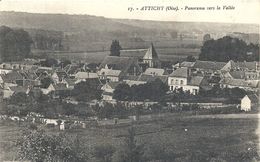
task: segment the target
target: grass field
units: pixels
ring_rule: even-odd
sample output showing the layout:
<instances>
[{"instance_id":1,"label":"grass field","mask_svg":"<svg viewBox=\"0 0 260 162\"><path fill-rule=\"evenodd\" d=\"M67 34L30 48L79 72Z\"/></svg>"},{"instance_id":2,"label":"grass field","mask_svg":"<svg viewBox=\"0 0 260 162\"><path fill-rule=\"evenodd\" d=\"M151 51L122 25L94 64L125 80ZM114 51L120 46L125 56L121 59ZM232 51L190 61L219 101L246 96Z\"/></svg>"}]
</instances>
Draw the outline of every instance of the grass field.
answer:
<instances>
[{"instance_id":1,"label":"grass field","mask_svg":"<svg viewBox=\"0 0 260 162\"><path fill-rule=\"evenodd\" d=\"M249 118L244 119L240 118L231 119L227 118L195 118L191 117L187 118L179 117L175 116L160 118L147 122L134 123L134 125L136 132L136 138L139 144L143 144L145 149L144 155L153 159L160 159L160 156L172 156L176 159L172 160L185 162L196 161L201 162L205 161L224 162L240 162L252 161L252 157L256 156L258 140L258 136L256 135L256 131L258 120ZM119 148L127 135L127 131L130 126L129 124L123 124L125 125L95 127L86 129L68 130L65 132L72 135L77 135L82 138L83 142L87 144L90 148L105 143L110 144L118 148ZM11 146L12 142L6 142L9 141L14 141L18 136L21 128L9 123L9 125L1 123L0 128L1 134L0 132L1 141L6 141L1 143L1 156L0 160L7 159L9 160L16 156L16 148ZM50 133L58 133L58 129L46 130Z\"/></svg>"}]
</instances>

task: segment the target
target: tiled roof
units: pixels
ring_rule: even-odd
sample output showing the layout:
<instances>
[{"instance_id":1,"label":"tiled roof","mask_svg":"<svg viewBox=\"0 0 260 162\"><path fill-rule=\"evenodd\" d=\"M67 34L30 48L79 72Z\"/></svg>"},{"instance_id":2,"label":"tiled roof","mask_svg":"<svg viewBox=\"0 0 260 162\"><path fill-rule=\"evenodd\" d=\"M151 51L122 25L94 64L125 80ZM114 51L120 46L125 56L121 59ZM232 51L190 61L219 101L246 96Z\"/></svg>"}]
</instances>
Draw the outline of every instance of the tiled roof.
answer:
<instances>
[{"instance_id":1,"label":"tiled roof","mask_svg":"<svg viewBox=\"0 0 260 162\"><path fill-rule=\"evenodd\" d=\"M250 93L251 94L247 94L248 98L250 99L252 103L259 103L260 102L259 98L256 94Z\"/></svg>"},{"instance_id":2,"label":"tiled roof","mask_svg":"<svg viewBox=\"0 0 260 162\"><path fill-rule=\"evenodd\" d=\"M151 75L157 75L162 76L164 73L164 69L154 68L147 68L145 72L144 73L144 74Z\"/></svg>"},{"instance_id":3,"label":"tiled roof","mask_svg":"<svg viewBox=\"0 0 260 162\"><path fill-rule=\"evenodd\" d=\"M256 81L246 81L242 79L223 79L220 81L221 84L225 84L233 86L242 87L244 87L257 88L259 84L259 81L255 80Z\"/></svg>"},{"instance_id":4,"label":"tiled roof","mask_svg":"<svg viewBox=\"0 0 260 162\"><path fill-rule=\"evenodd\" d=\"M115 89L117 85L121 84L123 82L108 82L107 85L108 85L113 89Z\"/></svg>"},{"instance_id":5,"label":"tiled roof","mask_svg":"<svg viewBox=\"0 0 260 162\"><path fill-rule=\"evenodd\" d=\"M166 83L168 78L168 76L156 76L150 75L142 74L138 77L137 81L150 82L157 80L155 79L159 79L164 83Z\"/></svg>"},{"instance_id":6,"label":"tiled roof","mask_svg":"<svg viewBox=\"0 0 260 162\"><path fill-rule=\"evenodd\" d=\"M241 71L230 71L229 74L235 79L245 79L245 72Z\"/></svg>"},{"instance_id":7,"label":"tiled roof","mask_svg":"<svg viewBox=\"0 0 260 162\"><path fill-rule=\"evenodd\" d=\"M194 68L210 70L220 70L227 64L224 62L218 62L208 61L204 61L196 60L196 61L193 67Z\"/></svg>"},{"instance_id":8,"label":"tiled roof","mask_svg":"<svg viewBox=\"0 0 260 162\"><path fill-rule=\"evenodd\" d=\"M177 77L186 78L188 77L188 68L184 67L183 68L179 68L172 72L169 76L173 77Z\"/></svg>"},{"instance_id":9,"label":"tiled roof","mask_svg":"<svg viewBox=\"0 0 260 162\"><path fill-rule=\"evenodd\" d=\"M181 67L193 67L195 63L196 62L191 62L185 61L181 63L180 66Z\"/></svg>"},{"instance_id":10,"label":"tiled roof","mask_svg":"<svg viewBox=\"0 0 260 162\"><path fill-rule=\"evenodd\" d=\"M111 56L107 56L102 62L99 67L100 71L103 68L107 68L115 70L120 70L124 73L127 73L130 68L134 66L137 68L135 69L137 73L140 72L141 72L141 70L139 66L136 58L130 57L123 57Z\"/></svg>"},{"instance_id":11,"label":"tiled roof","mask_svg":"<svg viewBox=\"0 0 260 162\"><path fill-rule=\"evenodd\" d=\"M28 89L28 87L24 86L14 86L10 87L11 90L16 93L26 93Z\"/></svg>"},{"instance_id":12,"label":"tiled roof","mask_svg":"<svg viewBox=\"0 0 260 162\"><path fill-rule=\"evenodd\" d=\"M114 76L119 76L121 74L121 70L115 70L102 68L99 72L99 75Z\"/></svg>"},{"instance_id":13,"label":"tiled roof","mask_svg":"<svg viewBox=\"0 0 260 162\"><path fill-rule=\"evenodd\" d=\"M97 73L85 72L78 72L75 74L75 78L80 79L94 78L98 78L98 77Z\"/></svg>"},{"instance_id":14,"label":"tiled roof","mask_svg":"<svg viewBox=\"0 0 260 162\"><path fill-rule=\"evenodd\" d=\"M66 72L64 71L56 71L56 73L59 79L60 78L68 78L68 76Z\"/></svg>"},{"instance_id":15,"label":"tiled roof","mask_svg":"<svg viewBox=\"0 0 260 162\"><path fill-rule=\"evenodd\" d=\"M8 83L12 83L16 81L14 80L19 80L23 79L23 77L20 73L16 71L13 71L9 73L3 75L3 73L1 76L4 82Z\"/></svg>"},{"instance_id":16,"label":"tiled roof","mask_svg":"<svg viewBox=\"0 0 260 162\"><path fill-rule=\"evenodd\" d=\"M205 77L197 76L193 76L195 77L191 77L190 82L189 80L188 85L200 86L202 82L202 81L204 78Z\"/></svg>"},{"instance_id":17,"label":"tiled roof","mask_svg":"<svg viewBox=\"0 0 260 162\"><path fill-rule=\"evenodd\" d=\"M53 85L53 86L57 92L58 89L59 90L67 90L68 88L67 89L66 84L61 83Z\"/></svg>"}]
</instances>

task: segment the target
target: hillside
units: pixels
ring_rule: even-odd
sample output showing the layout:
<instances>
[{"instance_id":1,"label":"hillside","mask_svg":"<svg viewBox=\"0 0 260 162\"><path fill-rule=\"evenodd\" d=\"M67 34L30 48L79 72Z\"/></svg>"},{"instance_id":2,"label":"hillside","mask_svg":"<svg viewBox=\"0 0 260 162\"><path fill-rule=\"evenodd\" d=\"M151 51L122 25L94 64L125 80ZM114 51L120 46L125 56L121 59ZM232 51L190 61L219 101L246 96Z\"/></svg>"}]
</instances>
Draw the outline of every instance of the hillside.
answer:
<instances>
[{"instance_id":1,"label":"hillside","mask_svg":"<svg viewBox=\"0 0 260 162\"><path fill-rule=\"evenodd\" d=\"M131 48L146 48L151 42L155 42L157 47L170 47L179 46L179 41L182 40L180 46L186 45L195 47L199 47L201 45L203 36L206 33L210 33L213 38L218 38L232 32L251 33L258 33L258 26L253 24L234 24L187 22L175 22L138 20L118 19L113 19L101 17L86 15L51 14L26 13L24 12L0 11L0 25L4 25L15 28L23 28L28 31L35 41L37 36L37 35L45 33L52 33L59 32L55 34L58 38L52 38L62 43L62 50L77 51L97 51L108 50L111 43L111 40L116 39L120 40L122 47L126 49ZM51 47L47 50L58 50ZM46 34L52 37L53 34Z\"/></svg>"}]
</instances>

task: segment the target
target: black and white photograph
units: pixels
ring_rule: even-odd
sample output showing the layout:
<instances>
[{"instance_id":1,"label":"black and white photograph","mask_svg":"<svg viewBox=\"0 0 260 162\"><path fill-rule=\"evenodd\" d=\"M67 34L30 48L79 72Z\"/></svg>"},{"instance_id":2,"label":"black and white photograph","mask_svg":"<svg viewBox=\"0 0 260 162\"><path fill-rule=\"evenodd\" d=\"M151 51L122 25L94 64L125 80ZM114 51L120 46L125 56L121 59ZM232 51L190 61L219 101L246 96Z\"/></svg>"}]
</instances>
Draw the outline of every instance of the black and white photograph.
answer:
<instances>
[{"instance_id":1,"label":"black and white photograph","mask_svg":"<svg viewBox=\"0 0 260 162\"><path fill-rule=\"evenodd\" d=\"M0 0L0 162L260 162L260 62L259 58L260 34L260 0L254 0Z\"/></svg>"}]
</instances>

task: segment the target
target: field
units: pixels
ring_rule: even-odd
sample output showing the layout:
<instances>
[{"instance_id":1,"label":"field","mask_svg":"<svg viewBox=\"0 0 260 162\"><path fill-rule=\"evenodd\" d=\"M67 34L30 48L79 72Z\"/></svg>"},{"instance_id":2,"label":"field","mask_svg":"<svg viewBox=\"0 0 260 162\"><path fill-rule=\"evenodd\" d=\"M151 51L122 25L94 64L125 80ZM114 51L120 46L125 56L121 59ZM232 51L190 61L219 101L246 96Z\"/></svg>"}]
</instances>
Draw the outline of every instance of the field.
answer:
<instances>
[{"instance_id":1,"label":"field","mask_svg":"<svg viewBox=\"0 0 260 162\"><path fill-rule=\"evenodd\" d=\"M191 161L215 161L239 162L252 161L252 157L256 156L258 140L258 136L256 134L256 129L258 125L258 120L255 118L213 118L184 117L177 114L177 115L155 119L151 121L145 121L133 124L136 131L136 138L138 143L144 145L144 155L153 159L159 159L163 156L169 156L176 161L188 162ZM88 144L90 148L104 143L114 145L117 149L121 146L127 134L127 130L132 125L128 124L121 124L123 125L102 126L85 129L71 130L66 131L68 134L77 135L82 138L83 142ZM0 162L4 159L12 159L17 156L15 152L16 149L9 145L13 143L6 141L14 141L17 137L21 128L9 123L9 126L1 122L0 126L1 134L1 154ZM53 133L58 133L57 128L50 130L49 128L46 132Z\"/></svg>"},{"instance_id":2,"label":"field","mask_svg":"<svg viewBox=\"0 0 260 162\"><path fill-rule=\"evenodd\" d=\"M44 56L44 55L52 58L61 59L67 59L77 61L92 63L92 62L97 63L99 63L103 61L104 57L108 56L110 53L110 51L87 52L52 52L44 51L46 52L40 51L33 51L36 56ZM161 61L171 61L173 62L180 61L184 60L187 56L191 55L197 58L200 52L200 49L196 48L174 48L167 47L163 48L156 48L156 50ZM122 50L121 52L121 56L124 57L131 57L142 58L145 54L147 50L148 49L130 49L126 50Z\"/></svg>"}]
</instances>

